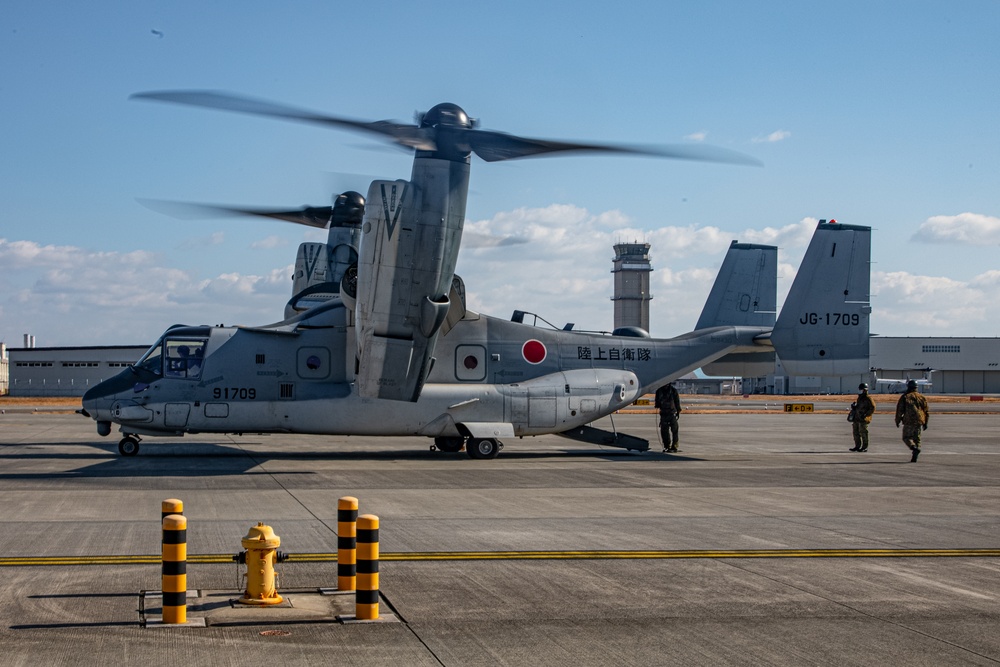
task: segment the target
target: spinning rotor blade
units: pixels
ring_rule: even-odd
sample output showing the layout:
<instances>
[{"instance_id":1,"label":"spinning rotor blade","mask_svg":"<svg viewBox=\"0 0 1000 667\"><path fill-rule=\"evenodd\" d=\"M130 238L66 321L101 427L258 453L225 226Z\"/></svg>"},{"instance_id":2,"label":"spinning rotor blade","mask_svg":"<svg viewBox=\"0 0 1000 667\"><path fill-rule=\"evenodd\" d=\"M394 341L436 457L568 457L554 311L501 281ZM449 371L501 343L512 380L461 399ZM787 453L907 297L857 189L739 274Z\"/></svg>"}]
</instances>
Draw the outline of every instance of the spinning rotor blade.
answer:
<instances>
[{"instance_id":1,"label":"spinning rotor blade","mask_svg":"<svg viewBox=\"0 0 1000 667\"><path fill-rule=\"evenodd\" d=\"M484 130L469 130L466 138L473 151L483 160L490 162L527 157L536 157L554 153L564 153L568 152L626 154L760 166L762 163L753 158L734 151L716 147L691 145L633 146L596 144L524 138L504 133Z\"/></svg>"},{"instance_id":2,"label":"spinning rotor blade","mask_svg":"<svg viewBox=\"0 0 1000 667\"><path fill-rule=\"evenodd\" d=\"M322 229L328 229L333 209L330 205L321 207L303 207L297 210L286 211L263 209L244 209L217 207L217 209L230 211L236 214L243 214L271 218Z\"/></svg>"},{"instance_id":3,"label":"spinning rotor blade","mask_svg":"<svg viewBox=\"0 0 1000 667\"><path fill-rule=\"evenodd\" d=\"M389 121L368 122L313 112L267 101L211 91L155 91L135 94L130 98L210 108L338 127L377 135L398 145L422 151L441 152L452 157L473 152L488 162L573 152L584 153L625 154L748 165L762 165L755 158L723 148L698 145L631 146L525 138L501 132L476 129L477 123L458 106L448 103L439 104L420 117L420 126Z\"/></svg>"},{"instance_id":4,"label":"spinning rotor blade","mask_svg":"<svg viewBox=\"0 0 1000 667\"><path fill-rule=\"evenodd\" d=\"M140 199L136 201L153 210L180 219L193 219L211 217L223 217L247 215L272 218L303 225L324 229L329 227L333 210L333 206L313 207L304 207L294 210L243 208L218 205L159 200Z\"/></svg>"},{"instance_id":5,"label":"spinning rotor blade","mask_svg":"<svg viewBox=\"0 0 1000 667\"><path fill-rule=\"evenodd\" d=\"M413 125L386 121L368 122L322 114L272 102L211 91L156 91L131 95L129 99L149 100L232 111L236 112L339 127L376 134L405 147L421 150L436 150L430 131Z\"/></svg>"}]
</instances>

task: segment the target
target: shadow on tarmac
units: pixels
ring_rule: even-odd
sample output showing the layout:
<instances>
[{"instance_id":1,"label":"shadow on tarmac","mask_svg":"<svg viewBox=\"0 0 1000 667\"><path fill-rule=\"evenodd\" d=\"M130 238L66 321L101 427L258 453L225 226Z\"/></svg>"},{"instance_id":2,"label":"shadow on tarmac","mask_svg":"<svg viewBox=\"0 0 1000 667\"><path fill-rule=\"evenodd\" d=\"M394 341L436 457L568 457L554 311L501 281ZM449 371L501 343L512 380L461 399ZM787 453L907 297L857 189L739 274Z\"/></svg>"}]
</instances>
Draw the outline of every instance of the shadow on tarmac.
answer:
<instances>
[{"instance_id":1,"label":"shadow on tarmac","mask_svg":"<svg viewBox=\"0 0 1000 667\"><path fill-rule=\"evenodd\" d=\"M138 621L115 621L113 622L73 623L33 624L9 626L9 629L14 630L56 629L81 628L123 627L139 627Z\"/></svg>"},{"instance_id":2,"label":"shadow on tarmac","mask_svg":"<svg viewBox=\"0 0 1000 667\"><path fill-rule=\"evenodd\" d=\"M76 446L98 450L91 453L46 452L37 450L6 453L0 447L0 462L23 460L64 460L99 461L78 469L49 473L0 473L0 480L50 479L92 477L196 477L210 475L268 475L274 473L251 470L269 462L292 461L452 461L457 463L470 460L465 452L449 453L424 449L406 449L386 451L331 451L253 450L257 443L223 444L192 441L181 443L154 443L143 442L141 452L136 457L123 457L118 453L116 445L109 443L80 443ZM517 451L516 446L501 452L499 460L523 461L561 459L595 459L618 462L672 461L677 462L706 460L698 457L656 452L609 451L594 449L579 449L567 450L554 448L550 451ZM32 443L33 447L67 447L67 443ZM313 475L311 471L284 471L280 474Z\"/></svg>"},{"instance_id":3,"label":"shadow on tarmac","mask_svg":"<svg viewBox=\"0 0 1000 667\"><path fill-rule=\"evenodd\" d=\"M77 594L52 594L30 595L26 597L29 599L87 599L104 598L137 597L137 593L79 593Z\"/></svg>"}]
</instances>

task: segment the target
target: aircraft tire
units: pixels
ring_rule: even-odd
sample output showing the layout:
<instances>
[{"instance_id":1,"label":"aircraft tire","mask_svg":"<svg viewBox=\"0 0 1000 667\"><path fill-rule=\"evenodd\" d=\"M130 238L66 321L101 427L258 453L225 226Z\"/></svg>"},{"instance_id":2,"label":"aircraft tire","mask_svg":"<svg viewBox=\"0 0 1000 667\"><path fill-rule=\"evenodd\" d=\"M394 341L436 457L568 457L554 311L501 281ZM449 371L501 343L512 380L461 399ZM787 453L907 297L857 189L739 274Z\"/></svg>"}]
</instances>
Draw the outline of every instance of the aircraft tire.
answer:
<instances>
[{"instance_id":1,"label":"aircraft tire","mask_svg":"<svg viewBox=\"0 0 1000 667\"><path fill-rule=\"evenodd\" d=\"M138 454L139 450L139 442L135 438L129 437L125 437L119 442L118 447L119 453L123 456L134 456Z\"/></svg>"},{"instance_id":2,"label":"aircraft tire","mask_svg":"<svg viewBox=\"0 0 1000 667\"><path fill-rule=\"evenodd\" d=\"M500 444L497 440L489 438L471 438L467 445L467 451L470 457L474 459L489 459L496 458L500 449Z\"/></svg>"},{"instance_id":3,"label":"aircraft tire","mask_svg":"<svg viewBox=\"0 0 1000 667\"><path fill-rule=\"evenodd\" d=\"M465 443L465 439L461 437L436 437L434 440L434 444L437 449L442 452L453 453L459 452Z\"/></svg>"}]
</instances>

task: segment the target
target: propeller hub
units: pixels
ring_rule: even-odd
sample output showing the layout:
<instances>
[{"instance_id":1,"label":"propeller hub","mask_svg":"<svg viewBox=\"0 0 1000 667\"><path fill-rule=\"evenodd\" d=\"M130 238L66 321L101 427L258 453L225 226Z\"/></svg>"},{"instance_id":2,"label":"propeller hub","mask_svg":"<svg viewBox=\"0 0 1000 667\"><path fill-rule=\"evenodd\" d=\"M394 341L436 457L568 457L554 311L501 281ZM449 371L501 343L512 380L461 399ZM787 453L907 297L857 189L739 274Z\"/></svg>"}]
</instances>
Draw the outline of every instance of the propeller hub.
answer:
<instances>
[{"instance_id":1,"label":"propeller hub","mask_svg":"<svg viewBox=\"0 0 1000 667\"><path fill-rule=\"evenodd\" d=\"M433 107L424 114L420 120L420 128L444 128L471 129L474 127L474 123L462 108L452 103L442 103Z\"/></svg>"},{"instance_id":2,"label":"propeller hub","mask_svg":"<svg viewBox=\"0 0 1000 667\"><path fill-rule=\"evenodd\" d=\"M334 197L331 218L331 227L348 226L356 226L360 225L363 219L365 206L365 198L359 193L355 191L347 191Z\"/></svg>"}]
</instances>

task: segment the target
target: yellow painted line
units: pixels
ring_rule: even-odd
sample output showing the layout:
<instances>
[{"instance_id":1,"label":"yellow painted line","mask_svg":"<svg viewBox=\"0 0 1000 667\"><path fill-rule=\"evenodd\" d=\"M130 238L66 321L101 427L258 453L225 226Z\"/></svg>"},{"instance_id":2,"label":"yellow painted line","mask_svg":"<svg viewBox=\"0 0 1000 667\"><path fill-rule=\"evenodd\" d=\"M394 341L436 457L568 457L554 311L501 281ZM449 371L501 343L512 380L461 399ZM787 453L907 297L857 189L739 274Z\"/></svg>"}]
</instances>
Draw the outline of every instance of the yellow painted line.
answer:
<instances>
[{"instance_id":1,"label":"yellow painted line","mask_svg":"<svg viewBox=\"0 0 1000 667\"><path fill-rule=\"evenodd\" d=\"M781 549L777 550L728 550L630 551L521 551L499 552L404 552L383 554L380 559L398 561L425 560L482 560L515 559L690 559L747 558L870 557L930 557L959 556L1000 557L1000 549L851 549L805 550Z\"/></svg>"},{"instance_id":2,"label":"yellow painted line","mask_svg":"<svg viewBox=\"0 0 1000 667\"><path fill-rule=\"evenodd\" d=\"M632 560L645 559L805 558L853 558L1000 557L1000 549L775 549L771 550L638 550L618 551L606 550L566 551L384 552L379 557L383 561L527 560L622 559ZM127 564L133 565L160 564L160 555L108 555L103 556L55 557L0 557L0 567L57 566ZM188 562L196 564L220 564L233 562L232 554L194 554L188 556ZM337 560L336 553L292 553L288 562L333 562Z\"/></svg>"}]
</instances>

